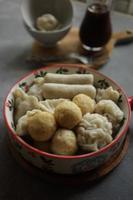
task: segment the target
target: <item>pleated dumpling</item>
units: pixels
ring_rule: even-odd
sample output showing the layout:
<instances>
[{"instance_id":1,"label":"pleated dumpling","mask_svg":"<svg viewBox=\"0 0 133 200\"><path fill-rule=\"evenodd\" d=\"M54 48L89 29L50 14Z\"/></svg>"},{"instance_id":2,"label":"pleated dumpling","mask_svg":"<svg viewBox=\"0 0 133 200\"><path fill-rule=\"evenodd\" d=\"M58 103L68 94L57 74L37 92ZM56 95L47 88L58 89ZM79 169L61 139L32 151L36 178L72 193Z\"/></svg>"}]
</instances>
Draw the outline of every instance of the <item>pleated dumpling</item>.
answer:
<instances>
[{"instance_id":1,"label":"pleated dumpling","mask_svg":"<svg viewBox=\"0 0 133 200\"><path fill-rule=\"evenodd\" d=\"M17 123L16 128L16 132L18 136L22 136L26 134L27 134L27 125L28 121L27 120L27 115L23 115L25 116L20 117Z\"/></svg>"},{"instance_id":2,"label":"pleated dumpling","mask_svg":"<svg viewBox=\"0 0 133 200\"><path fill-rule=\"evenodd\" d=\"M47 99L44 101L40 101L41 105L42 103L44 107L45 105L46 111L51 112L53 113L55 109L58 105L66 100L66 99L61 98L59 99Z\"/></svg>"},{"instance_id":3,"label":"pleated dumpling","mask_svg":"<svg viewBox=\"0 0 133 200\"><path fill-rule=\"evenodd\" d=\"M98 102L103 99L108 100L106 99L111 100L113 100L111 101L117 102L120 96L120 93L116 90L113 89L111 85L110 87L109 87L106 89L98 89L97 92L96 98L97 102Z\"/></svg>"},{"instance_id":4,"label":"pleated dumpling","mask_svg":"<svg viewBox=\"0 0 133 200\"><path fill-rule=\"evenodd\" d=\"M21 89L19 88L15 90L13 94L14 96L15 105L15 109L14 118L16 124L18 120L18 119L24 115L25 115L27 111L30 111L34 109L38 109L41 110L46 111L45 107L38 101L37 97L28 95Z\"/></svg>"},{"instance_id":5,"label":"pleated dumpling","mask_svg":"<svg viewBox=\"0 0 133 200\"><path fill-rule=\"evenodd\" d=\"M43 100L42 91L42 86L44 82L44 78L42 77L38 77L40 78L35 78L33 82L33 84L29 89L28 94L34 96L38 98L38 100L41 100L39 101Z\"/></svg>"},{"instance_id":6,"label":"pleated dumpling","mask_svg":"<svg viewBox=\"0 0 133 200\"><path fill-rule=\"evenodd\" d=\"M76 129L78 145L79 145L81 149L87 152L96 151L110 143L112 140L112 125L108 120L107 118L99 114L92 114L88 113L86 114L85 114Z\"/></svg>"},{"instance_id":7,"label":"pleated dumpling","mask_svg":"<svg viewBox=\"0 0 133 200\"><path fill-rule=\"evenodd\" d=\"M113 126L117 125L122 119L123 121L124 114L122 110L111 100L102 100L98 102L95 107L95 112L103 115L107 117L109 120L110 121L112 122Z\"/></svg>"}]
</instances>

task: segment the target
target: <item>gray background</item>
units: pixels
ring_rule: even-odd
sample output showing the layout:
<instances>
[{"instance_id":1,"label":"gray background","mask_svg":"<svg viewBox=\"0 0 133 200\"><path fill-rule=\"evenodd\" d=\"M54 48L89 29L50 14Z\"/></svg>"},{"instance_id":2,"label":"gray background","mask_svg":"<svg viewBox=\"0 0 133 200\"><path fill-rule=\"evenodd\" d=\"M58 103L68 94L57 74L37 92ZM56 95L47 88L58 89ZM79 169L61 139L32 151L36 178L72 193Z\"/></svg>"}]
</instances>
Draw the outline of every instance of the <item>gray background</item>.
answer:
<instances>
[{"instance_id":1,"label":"gray background","mask_svg":"<svg viewBox=\"0 0 133 200\"><path fill-rule=\"evenodd\" d=\"M32 43L32 39L24 29L22 22L20 11L20 0L0 0L0 200L26 200L43 199L48 200L52 199L77 200L86 199L95 200L99 199L100 200L106 199L111 200L128 200L133 199L133 127L133 116L130 126L130 143L128 153L120 165L113 172L97 183L90 186L86 185L81 187L68 187L53 185L32 176L26 172L18 165L9 152L5 136L7 132L2 115L2 109L4 98L12 85L21 77L21 76L35 68L25 64L25 59L30 53ZM100 70L105 74L110 76L123 86L129 96L133 95L133 43L128 45L117 47L113 50L112 56L110 62ZM114 31L123 30L127 28L133 28L133 17L117 13L113 13L112 16ZM73 24L79 25L85 11L85 6L77 2L74 6L74 14L75 16Z\"/></svg>"}]
</instances>

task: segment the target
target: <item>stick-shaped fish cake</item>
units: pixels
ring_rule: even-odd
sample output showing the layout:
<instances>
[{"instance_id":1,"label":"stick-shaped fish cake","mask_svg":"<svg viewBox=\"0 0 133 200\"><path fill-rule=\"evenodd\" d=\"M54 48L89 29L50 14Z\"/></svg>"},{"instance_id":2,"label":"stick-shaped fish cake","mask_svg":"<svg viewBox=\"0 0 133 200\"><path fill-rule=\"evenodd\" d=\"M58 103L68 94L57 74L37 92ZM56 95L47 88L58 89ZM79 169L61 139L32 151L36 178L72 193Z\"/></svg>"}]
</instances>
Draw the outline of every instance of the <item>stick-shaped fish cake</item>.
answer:
<instances>
[{"instance_id":1,"label":"stick-shaped fish cake","mask_svg":"<svg viewBox=\"0 0 133 200\"><path fill-rule=\"evenodd\" d=\"M79 84L75 85L64 84L50 83L45 83L43 86L42 93L44 98L49 99L56 99L61 98L72 99L75 95L80 94L80 93L85 94L89 96L94 99L96 95L96 90L94 86L89 84L87 85L77 85Z\"/></svg>"},{"instance_id":2,"label":"stick-shaped fish cake","mask_svg":"<svg viewBox=\"0 0 133 200\"><path fill-rule=\"evenodd\" d=\"M67 74L67 75L65 74L61 74L47 73L44 79L44 82L47 83L55 83L70 84L93 84L94 80L94 76L91 74Z\"/></svg>"}]
</instances>

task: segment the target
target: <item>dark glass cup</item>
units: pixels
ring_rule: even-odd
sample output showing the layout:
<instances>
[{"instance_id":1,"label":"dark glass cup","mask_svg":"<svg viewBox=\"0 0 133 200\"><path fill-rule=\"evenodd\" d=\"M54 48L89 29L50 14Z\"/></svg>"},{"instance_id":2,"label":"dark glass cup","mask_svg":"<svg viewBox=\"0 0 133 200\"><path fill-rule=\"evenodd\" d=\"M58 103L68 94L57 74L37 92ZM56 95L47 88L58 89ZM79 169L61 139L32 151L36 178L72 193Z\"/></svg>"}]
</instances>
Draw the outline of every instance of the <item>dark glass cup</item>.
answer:
<instances>
[{"instance_id":1,"label":"dark glass cup","mask_svg":"<svg viewBox=\"0 0 133 200\"><path fill-rule=\"evenodd\" d=\"M103 1L102 0L96 1L98 0L93 0L92 2L91 0L88 6L83 20L81 24L79 33L80 39L82 43L83 48L90 51L98 51L100 50L107 44L111 37L112 33L112 28L110 12L111 8L111 1L107 0Z\"/></svg>"}]
</instances>

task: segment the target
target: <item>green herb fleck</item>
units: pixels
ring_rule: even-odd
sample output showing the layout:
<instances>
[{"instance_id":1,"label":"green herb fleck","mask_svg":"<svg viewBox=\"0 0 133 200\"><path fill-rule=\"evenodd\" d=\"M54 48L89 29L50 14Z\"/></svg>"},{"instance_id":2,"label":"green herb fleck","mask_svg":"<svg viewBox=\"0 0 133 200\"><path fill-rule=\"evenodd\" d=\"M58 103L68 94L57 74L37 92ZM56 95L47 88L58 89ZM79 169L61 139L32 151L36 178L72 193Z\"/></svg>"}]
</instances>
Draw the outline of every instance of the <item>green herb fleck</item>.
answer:
<instances>
[{"instance_id":1,"label":"green herb fleck","mask_svg":"<svg viewBox=\"0 0 133 200\"><path fill-rule=\"evenodd\" d=\"M69 70L65 68L61 68L63 67L59 68L56 72L58 74L64 74L69 72Z\"/></svg>"},{"instance_id":2,"label":"green herb fleck","mask_svg":"<svg viewBox=\"0 0 133 200\"><path fill-rule=\"evenodd\" d=\"M34 74L35 78L44 77L46 76L47 72L45 71L46 72L42 71L41 71L38 73Z\"/></svg>"},{"instance_id":3,"label":"green herb fleck","mask_svg":"<svg viewBox=\"0 0 133 200\"><path fill-rule=\"evenodd\" d=\"M104 79L103 80L99 80L97 83L97 88L103 89L107 89L109 87L109 83Z\"/></svg>"}]
</instances>

